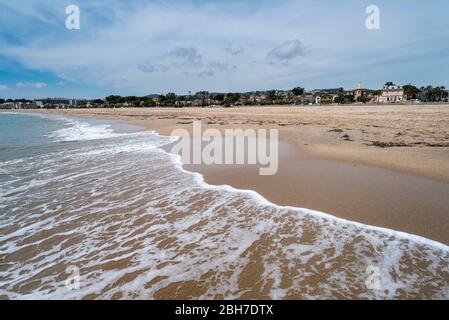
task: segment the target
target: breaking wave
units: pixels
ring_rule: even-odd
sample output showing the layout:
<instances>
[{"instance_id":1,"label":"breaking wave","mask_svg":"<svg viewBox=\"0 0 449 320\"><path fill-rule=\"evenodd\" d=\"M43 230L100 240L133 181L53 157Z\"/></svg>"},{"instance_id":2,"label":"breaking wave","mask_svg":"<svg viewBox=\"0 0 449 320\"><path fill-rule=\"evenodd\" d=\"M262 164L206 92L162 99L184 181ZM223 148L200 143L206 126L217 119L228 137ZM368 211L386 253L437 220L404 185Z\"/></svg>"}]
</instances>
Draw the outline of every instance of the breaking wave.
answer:
<instances>
[{"instance_id":1,"label":"breaking wave","mask_svg":"<svg viewBox=\"0 0 449 320\"><path fill-rule=\"evenodd\" d=\"M110 125L92 125L86 122L72 121L68 123L70 126L66 128L61 129L49 134L49 138L53 139L55 141L59 142L82 141L89 140L104 139L118 137L123 134L115 133Z\"/></svg>"}]
</instances>

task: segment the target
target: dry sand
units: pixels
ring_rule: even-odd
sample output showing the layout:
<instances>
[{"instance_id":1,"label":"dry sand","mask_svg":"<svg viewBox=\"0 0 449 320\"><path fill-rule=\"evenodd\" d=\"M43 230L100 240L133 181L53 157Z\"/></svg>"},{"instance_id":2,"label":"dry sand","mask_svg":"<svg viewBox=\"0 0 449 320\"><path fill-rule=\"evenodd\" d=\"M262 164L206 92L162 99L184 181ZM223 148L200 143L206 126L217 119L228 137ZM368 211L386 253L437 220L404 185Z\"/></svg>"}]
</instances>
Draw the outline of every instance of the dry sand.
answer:
<instances>
[{"instance_id":1,"label":"dry sand","mask_svg":"<svg viewBox=\"0 0 449 320\"><path fill-rule=\"evenodd\" d=\"M173 129L182 128L191 129L192 120L201 120L204 128L217 128L221 130L232 128L277 128L283 142L278 174L270 177L258 176L258 168L250 166L191 166L187 168L204 173L206 181L215 184L229 184L238 188L256 190L274 203L309 208L333 214L337 216L369 224L408 232L449 244L449 105L430 105L394 105L386 106L277 107L250 107L230 109L201 108L167 109L89 109L49 111L82 116L93 116L110 119L120 119L155 130L168 136Z\"/></svg>"}]
</instances>

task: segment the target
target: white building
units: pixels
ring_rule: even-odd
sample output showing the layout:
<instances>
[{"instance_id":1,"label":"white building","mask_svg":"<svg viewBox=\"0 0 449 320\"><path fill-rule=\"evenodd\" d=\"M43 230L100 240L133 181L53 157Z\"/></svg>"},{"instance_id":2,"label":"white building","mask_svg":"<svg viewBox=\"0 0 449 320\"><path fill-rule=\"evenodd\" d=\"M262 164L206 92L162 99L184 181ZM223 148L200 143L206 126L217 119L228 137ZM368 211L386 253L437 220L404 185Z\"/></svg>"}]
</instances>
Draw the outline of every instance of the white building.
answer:
<instances>
[{"instance_id":1,"label":"white building","mask_svg":"<svg viewBox=\"0 0 449 320\"><path fill-rule=\"evenodd\" d=\"M398 86L385 86L382 90L381 94L378 98L378 102L381 103L397 103L404 102L408 99L407 98L402 87Z\"/></svg>"}]
</instances>

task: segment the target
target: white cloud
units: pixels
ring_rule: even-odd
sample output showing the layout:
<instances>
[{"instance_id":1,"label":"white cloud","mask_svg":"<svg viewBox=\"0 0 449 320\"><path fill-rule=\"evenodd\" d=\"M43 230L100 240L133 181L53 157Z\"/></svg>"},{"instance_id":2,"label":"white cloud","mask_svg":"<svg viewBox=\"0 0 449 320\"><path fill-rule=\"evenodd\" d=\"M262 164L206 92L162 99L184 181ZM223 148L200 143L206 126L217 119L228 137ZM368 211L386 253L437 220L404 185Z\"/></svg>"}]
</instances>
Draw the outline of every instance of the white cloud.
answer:
<instances>
[{"instance_id":1,"label":"white cloud","mask_svg":"<svg viewBox=\"0 0 449 320\"><path fill-rule=\"evenodd\" d=\"M295 40L286 41L280 45L271 50L267 55L267 59L271 62L288 62L296 58L301 57L305 55L303 47L301 41L297 39L293 39Z\"/></svg>"},{"instance_id":2,"label":"white cloud","mask_svg":"<svg viewBox=\"0 0 449 320\"><path fill-rule=\"evenodd\" d=\"M0 85L0 91L7 90L10 88L6 85Z\"/></svg>"},{"instance_id":3,"label":"white cloud","mask_svg":"<svg viewBox=\"0 0 449 320\"><path fill-rule=\"evenodd\" d=\"M225 72L231 69L235 69L238 67L233 67L228 63L210 62L204 70L201 70L198 74L199 77L207 76L211 77L215 75L217 71L218 72Z\"/></svg>"},{"instance_id":4,"label":"white cloud","mask_svg":"<svg viewBox=\"0 0 449 320\"><path fill-rule=\"evenodd\" d=\"M235 43L228 43L225 49L225 51L234 56L243 54L244 52L244 50L242 46L234 44Z\"/></svg>"},{"instance_id":5,"label":"white cloud","mask_svg":"<svg viewBox=\"0 0 449 320\"><path fill-rule=\"evenodd\" d=\"M365 7L358 1L349 0L343 4L334 2L323 4L310 0L273 2L256 4L243 1L210 2L198 4L189 4L185 2L149 1L106 2L102 0L78 1L81 9L82 22L80 31L68 32L64 27L64 11L54 5L54 1L45 1L22 11L23 6L10 1L10 6L35 18L26 28L27 17L23 16L20 20L25 22L20 28L33 30L44 29L50 33L28 32L25 41L1 43L0 54L19 63L28 69L51 73L66 82L103 87L105 91L132 92L138 94L173 91L182 93L203 89L213 91L235 91L257 89L286 88L299 85L307 86L345 85L345 81L353 86L360 81L360 70L364 69L367 76L373 72L393 72L397 64L386 65L408 44L418 38L413 35L424 25L416 23L416 17L407 17L412 23L408 23L402 5L388 4L400 8L400 24L394 10L384 10L382 30L376 33L370 32L364 27ZM412 52L422 46L419 42L402 52ZM61 21L46 17L59 17L62 11ZM393 19L388 20L388 14L394 15ZM42 25L35 26L37 19ZM368 66L372 72L362 67Z\"/></svg>"},{"instance_id":6,"label":"white cloud","mask_svg":"<svg viewBox=\"0 0 449 320\"><path fill-rule=\"evenodd\" d=\"M177 60L173 64L180 67L200 66L201 65L203 60L202 55L198 52L196 48L191 47L189 48L176 46L173 50L168 53L168 57L169 55Z\"/></svg>"},{"instance_id":7,"label":"white cloud","mask_svg":"<svg viewBox=\"0 0 449 320\"><path fill-rule=\"evenodd\" d=\"M19 88L24 88L41 89L47 87L47 84L42 82L19 82L15 85Z\"/></svg>"},{"instance_id":8,"label":"white cloud","mask_svg":"<svg viewBox=\"0 0 449 320\"><path fill-rule=\"evenodd\" d=\"M150 91L163 92L169 90L184 92L200 89L221 90L240 90L248 86L259 87L273 76L273 71L265 60L266 52L279 42L279 34L285 33L286 25L291 18L285 17L280 24L277 18L281 13L264 8L251 10L254 14L249 16L240 11L240 4L225 5L227 10L223 10L223 4L212 4L197 6L147 3L136 11L122 11L120 16L109 24L89 27L82 24L80 33L75 32L64 34L59 41L45 41L40 38L31 39L22 45L11 45L0 48L0 53L16 60L29 69L51 72L65 81L142 92ZM265 19L275 22L268 31L264 23ZM221 77L209 77L206 82L199 74L211 76L219 72ZM230 65L238 68L221 68ZM81 36L81 32L86 32L87 36Z\"/></svg>"}]
</instances>

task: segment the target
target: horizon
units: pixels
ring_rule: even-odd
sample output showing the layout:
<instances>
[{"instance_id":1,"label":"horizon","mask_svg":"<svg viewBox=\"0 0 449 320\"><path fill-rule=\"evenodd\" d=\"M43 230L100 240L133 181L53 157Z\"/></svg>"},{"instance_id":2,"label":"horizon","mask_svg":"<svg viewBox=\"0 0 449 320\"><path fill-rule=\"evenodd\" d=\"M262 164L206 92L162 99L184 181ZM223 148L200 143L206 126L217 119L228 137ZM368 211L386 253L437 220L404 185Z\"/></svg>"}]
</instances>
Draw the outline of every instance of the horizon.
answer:
<instances>
[{"instance_id":1,"label":"horizon","mask_svg":"<svg viewBox=\"0 0 449 320\"><path fill-rule=\"evenodd\" d=\"M135 0L125 3L81 0L76 2L80 12L80 29L68 30L66 9L73 2L45 0L39 3L0 3L0 99L41 99L51 97L76 97L80 99L103 98L110 95L133 96L173 93L185 95L203 90L220 93L277 90L288 90L300 86L309 91L313 88L334 88L355 89L359 82L366 88L380 88L388 81L403 85L410 83L416 86L449 86L449 58L446 54L449 50L449 24L445 13L449 7L448 2L436 1L427 4L417 1L364 1L348 0L337 3L326 1L285 1L274 3L267 1L219 1L212 3L198 0L180 1L153 1ZM379 29L371 30L366 27L367 8L374 4L380 9Z\"/></svg>"}]
</instances>

